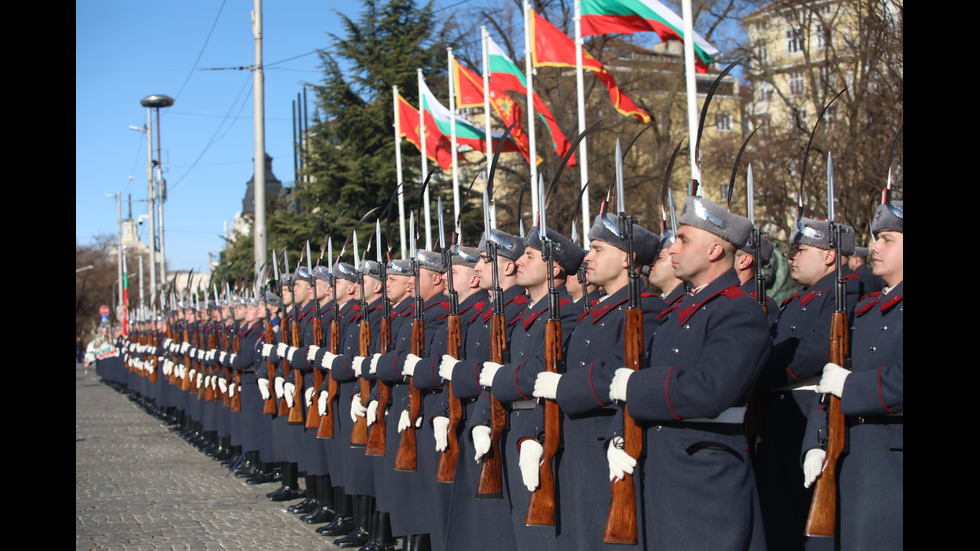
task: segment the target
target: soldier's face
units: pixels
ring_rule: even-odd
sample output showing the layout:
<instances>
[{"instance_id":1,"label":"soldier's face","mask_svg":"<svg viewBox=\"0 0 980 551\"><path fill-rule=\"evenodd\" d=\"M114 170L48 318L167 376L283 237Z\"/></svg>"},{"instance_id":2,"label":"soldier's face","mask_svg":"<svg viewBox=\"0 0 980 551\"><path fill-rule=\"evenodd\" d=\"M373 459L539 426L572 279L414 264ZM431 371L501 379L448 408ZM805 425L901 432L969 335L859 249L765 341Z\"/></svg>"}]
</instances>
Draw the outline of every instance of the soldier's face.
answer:
<instances>
[{"instance_id":1,"label":"soldier's face","mask_svg":"<svg viewBox=\"0 0 980 551\"><path fill-rule=\"evenodd\" d=\"M710 267L708 252L713 239L710 233L695 227L685 225L680 227L677 232L677 238L668 251L675 277L683 281L695 283L699 276Z\"/></svg>"},{"instance_id":2,"label":"soldier's face","mask_svg":"<svg viewBox=\"0 0 980 551\"><path fill-rule=\"evenodd\" d=\"M547 262L543 261L542 252L528 246L523 254L516 261L517 270L516 277L516 283L525 288L533 288L547 283Z\"/></svg>"},{"instance_id":3,"label":"soldier's face","mask_svg":"<svg viewBox=\"0 0 980 551\"><path fill-rule=\"evenodd\" d=\"M293 288L294 300L297 304L302 304L310 298L311 291L309 283L303 280L297 280L294 284Z\"/></svg>"},{"instance_id":4,"label":"soldier's face","mask_svg":"<svg viewBox=\"0 0 980 551\"><path fill-rule=\"evenodd\" d=\"M410 276L389 274L387 278L386 289L388 297L392 304L397 304L407 296L412 284L412 279Z\"/></svg>"},{"instance_id":5,"label":"soldier's face","mask_svg":"<svg viewBox=\"0 0 980 551\"><path fill-rule=\"evenodd\" d=\"M591 243L591 248L585 259L588 264L587 272L588 282L597 286L603 287L612 282L624 272L626 265L626 252L619 249L608 243L594 239Z\"/></svg>"},{"instance_id":6,"label":"soldier's face","mask_svg":"<svg viewBox=\"0 0 980 551\"><path fill-rule=\"evenodd\" d=\"M328 302L333 299L332 294L332 289L328 281L319 278L315 280L316 290L317 297L324 302Z\"/></svg>"},{"instance_id":7,"label":"soldier's face","mask_svg":"<svg viewBox=\"0 0 980 551\"><path fill-rule=\"evenodd\" d=\"M489 290L493 288L493 278L492 274L493 267L492 263L487 257L486 253L480 252L480 259L477 263L474 268L479 277L479 284L481 289L485 290Z\"/></svg>"},{"instance_id":8,"label":"soldier's face","mask_svg":"<svg viewBox=\"0 0 980 551\"><path fill-rule=\"evenodd\" d=\"M803 286L808 287L815 284L828 273L833 263L833 251L818 248L807 245L797 245L792 247L789 255L790 265L790 274L794 281Z\"/></svg>"},{"instance_id":9,"label":"soldier's face","mask_svg":"<svg viewBox=\"0 0 980 551\"><path fill-rule=\"evenodd\" d=\"M874 275L880 277L890 288L903 281L904 255L903 250L904 236L903 232L887 231L881 231L871 248L873 255L872 268Z\"/></svg>"},{"instance_id":10,"label":"soldier's face","mask_svg":"<svg viewBox=\"0 0 980 551\"><path fill-rule=\"evenodd\" d=\"M674 272L671 263L669 248L660 250L655 261L651 266L649 277L650 283L659 289L663 290L670 286L670 283L675 280Z\"/></svg>"}]
</instances>

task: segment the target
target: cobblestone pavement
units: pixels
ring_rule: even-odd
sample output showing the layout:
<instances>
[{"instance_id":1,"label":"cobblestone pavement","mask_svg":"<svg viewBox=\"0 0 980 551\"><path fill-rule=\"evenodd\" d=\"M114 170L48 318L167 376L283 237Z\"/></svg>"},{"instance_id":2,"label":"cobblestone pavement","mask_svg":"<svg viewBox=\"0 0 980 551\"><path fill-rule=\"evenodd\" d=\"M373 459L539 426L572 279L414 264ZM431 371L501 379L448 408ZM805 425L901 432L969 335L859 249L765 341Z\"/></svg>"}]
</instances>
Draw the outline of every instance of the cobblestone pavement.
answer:
<instances>
[{"instance_id":1,"label":"cobblestone pavement","mask_svg":"<svg viewBox=\"0 0 980 551\"><path fill-rule=\"evenodd\" d=\"M270 502L265 496L276 484L249 486L232 476L216 462L202 454L122 395L101 382L92 368L84 375L80 364L76 364L76 550L226 550L339 549L329 543L334 539L316 535L313 528L284 510L295 501L282 504Z\"/></svg>"}]
</instances>

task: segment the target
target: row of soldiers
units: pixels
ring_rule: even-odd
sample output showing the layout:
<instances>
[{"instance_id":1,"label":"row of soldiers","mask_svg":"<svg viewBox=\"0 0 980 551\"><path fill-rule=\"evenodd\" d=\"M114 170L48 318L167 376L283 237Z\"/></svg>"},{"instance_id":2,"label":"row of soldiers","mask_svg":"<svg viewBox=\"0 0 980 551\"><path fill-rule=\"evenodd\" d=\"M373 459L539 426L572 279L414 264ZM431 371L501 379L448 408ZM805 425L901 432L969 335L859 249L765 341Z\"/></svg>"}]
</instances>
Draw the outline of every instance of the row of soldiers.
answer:
<instances>
[{"instance_id":1,"label":"row of soldiers","mask_svg":"<svg viewBox=\"0 0 980 551\"><path fill-rule=\"evenodd\" d=\"M278 279L278 290L248 300L234 296L133 337L123 345L140 374L128 384L219 459L242 460L238 468L251 484L269 482L280 472L281 486L267 496L274 501L304 500L288 508L341 546L367 550L392 549L403 535L406 549L622 549L609 535L625 524L642 549L893 549L902 547L903 202L881 205L874 216L871 270L884 289L873 292L853 273L838 287L840 256L854 254L854 230L836 232L832 221L799 218L790 238L790 270L800 289L779 307L759 290L757 272L774 250L748 220L701 196L686 199L674 230L659 235L614 214L600 214L589 232L589 251L554 230L533 228L524 239L489 227L477 247L455 246L442 252L418 251L410 259L300 268ZM838 468L839 505L837 539L804 537L812 486L826 466L827 395L838 397L846 420L848 446ZM828 364L828 340L839 287L845 289L852 351L849 365ZM554 514L534 521L528 505L553 491ZM632 507L610 511L610 503L632 489ZM240 411L222 407L211 395L241 399ZM556 404L561 410L558 436L547 417ZM657 294L630 284L642 273ZM414 456L402 455L408 439L416 443ZM494 467L500 468L500 485L492 484Z\"/></svg>"}]
</instances>

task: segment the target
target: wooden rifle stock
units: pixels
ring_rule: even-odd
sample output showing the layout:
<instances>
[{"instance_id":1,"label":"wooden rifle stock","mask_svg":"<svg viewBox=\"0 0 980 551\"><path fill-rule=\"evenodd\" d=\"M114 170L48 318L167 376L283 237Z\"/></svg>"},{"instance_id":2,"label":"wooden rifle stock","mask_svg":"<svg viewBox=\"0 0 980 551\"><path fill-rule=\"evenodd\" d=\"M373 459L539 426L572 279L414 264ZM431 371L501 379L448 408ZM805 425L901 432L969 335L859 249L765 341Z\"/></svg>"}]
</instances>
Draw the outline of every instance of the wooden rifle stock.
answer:
<instances>
[{"instance_id":1,"label":"wooden rifle stock","mask_svg":"<svg viewBox=\"0 0 980 551\"><path fill-rule=\"evenodd\" d=\"M446 381L449 410L449 420L446 450L440 456L436 478L436 482L453 482L457 463L459 450L458 437L459 424L462 417L462 405L459 399L454 396L451 381ZM451 356L458 359L461 342L461 333L460 318L458 314L448 318L447 323L448 334L447 353Z\"/></svg>"},{"instance_id":2,"label":"wooden rifle stock","mask_svg":"<svg viewBox=\"0 0 980 551\"><path fill-rule=\"evenodd\" d=\"M544 436L543 453L539 470L539 486L531 495L525 521L525 525L555 525L555 483L552 462L558 451L560 436L560 408L555 400L545 399L544 404ZM560 320L547 320L545 332L545 372L558 373L558 366L562 360L562 336Z\"/></svg>"},{"instance_id":3,"label":"wooden rifle stock","mask_svg":"<svg viewBox=\"0 0 980 551\"><path fill-rule=\"evenodd\" d=\"M840 410L840 399L827 393L826 397L830 399L828 408L827 445L824 470L815 484L804 533L809 537L818 536L831 537L835 535L837 508L837 468L844 445L845 430L844 417ZM832 318L830 346L830 362L843 366L849 353L848 322L846 312L835 311Z\"/></svg>"},{"instance_id":4,"label":"wooden rifle stock","mask_svg":"<svg viewBox=\"0 0 980 551\"><path fill-rule=\"evenodd\" d=\"M277 414L275 394L274 390L270 388L269 398L264 401L263 414ZM265 344L274 345L274 330L271 321L265 321L265 331L264 340ZM275 377L275 367L273 363L267 359L267 376L270 385L273 385Z\"/></svg>"},{"instance_id":5,"label":"wooden rifle stock","mask_svg":"<svg viewBox=\"0 0 980 551\"><path fill-rule=\"evenodd\" d=\"M378 396L377 419L371 428L366 449L364 455L377 456L384 456L386 447L386 412L390 398L390 387L378 378ZM379 333L379 352L383 354L389 352L391 339L391 318L383 316L380 322Z\"/></svg>"},{"instance_id":6,"label":"wooden rifle stock","mask_svg":"<svg viewBox=\"0 0 980 551\"><path fill-rule=\"evenodd\" d=\"M324 415L320 417L320 423L318 427L317 434L317 438L328 438L332 439L334 435L334 401L339 390L337 382L332 376L332 374L328 374L328 391L327 402ZM338 351L340 339L340 324L336 316L331 323L330 352L334 354Z\"/></svg>"},{"instance_id":7,"label":"wooden rifle stock","mask_svg":"<svg viewBox=\"0 0 980 551\"><path fill-rule=\"evenodd\" d=\"M190 391L190 382L191 360L190 356L185 353L184 357L185 375L181 384L181 390ZM190 343L189 329L186 322L183 332L184 342Z\"/></svg>"},{"instance_id":8,"label":"wooden rifle stock","mask_svg":"<svg viewBox=\"0 0 980 551\"><path fill-rule=\"evenodd\" d=\"M421 392L414 386L414 381L409 381L409 406L408 410L410 426L401 433L401 438L396 457L395 470L400 471L417 471L417 442L415 428L415 422L421 412ZM417 318L413 321L412 330L412 353L420 357L423 352L425 334L423 318Z\"/></svg>"},{"instance_id":9,"label":"wooden rifle stock","mask_svg":"<svg viewBox=\"0 0 980 551\"><path fill-rule=\"evenodd\" d=\"M228 381L229 389L228 393L229 397L230 409L235 412L241 411L241 395L240 391L241 379L241 371L239 370L232 369L233 374L233 378ZM235 354L240 353L240 340L236 332L233 343Z\"/></svg>"},{"instance_id":10,"label":"wooden rifle stock","mask_svg":"<svg viewBox=\"0 0 980 551\"><path fill-rule=\"evenodd\" d=\"M299 369L293 369L295 390L294 389L293 404L289 409L289 415L288 422L294 424L304 424L304 404L302 403L303 393L302 389L303 383L303 375ZM298 349L301 345L300 327L298 320L294 320L292 328L292 346Z\"/></svg>"},{"instance_id":11,"label":"wooden rifle stock","mask_svg":"<svg viewBox=\"0 0 980 551\"><path fill-rule=\"evenodd\" d=\"M319 429L320 420L319 407L319 389L322 385L323 381L323 376L322 372L318 367L314 365L314 391L312 397L311 404L307 412L307 417L305 427L309 429ZM318 346L322 343L322 321L316 316L313 321L313 343Z\"/></svg>"},{"instance_id":12,"label":"wooden rifle stock","mask_svg":"<svg viewBox=\"0 0 980 551\"><path fill-rule=\"evenodd\" d=\"M361 356L369 359L370 355L370 321L368 318L368 313L365 308L362 313L362 318L359 325L359 351ZM350 442L351 447L366 447L368 434L367 429L367 422L366 417L357 417L353 425ZM359 382L359 398L362 407L366 408L370 397L370 382L362 376ZM365 369L362 362L362 370Z\"/></svg>"},{"instance_id":13,"label":"wooden rifle stock","mask_svg":"<svg viewBox=\"0 0 980 551\"><path fill-rule=\"evenodd\" d=\"M611 502L603 539L605 543L636 544L638 540L637 531L637 510L633 475L625 474L623 480L615 479L611 482ZM638 308L627 308L625 315L624 342L624 353L625 367L634 370L639 370L639 359L643 353L643 327L642 310ZM624 423L624 450L632 457L638 460L642 452L642 426L628 414L628 408L624 405L623 411Z\"/></svg>"},{"instance_id":14,"label":"wooden rifle stock","mask_svg":"<svg viewBox=\"0 0 980 551\"><path fill-rule=\"evenodd\" d=\"M490 394L491 410L491 448L483 458L477 485L476 499L499 499L503 497L502 482L502 467L499 442L506 423L506 412L502 404ZM504 316L502 311L495 311L491 321L490 335L491 341L491 361L501 364L505 363L505 352L507 347Z\"/></svg>"}]
</instances>

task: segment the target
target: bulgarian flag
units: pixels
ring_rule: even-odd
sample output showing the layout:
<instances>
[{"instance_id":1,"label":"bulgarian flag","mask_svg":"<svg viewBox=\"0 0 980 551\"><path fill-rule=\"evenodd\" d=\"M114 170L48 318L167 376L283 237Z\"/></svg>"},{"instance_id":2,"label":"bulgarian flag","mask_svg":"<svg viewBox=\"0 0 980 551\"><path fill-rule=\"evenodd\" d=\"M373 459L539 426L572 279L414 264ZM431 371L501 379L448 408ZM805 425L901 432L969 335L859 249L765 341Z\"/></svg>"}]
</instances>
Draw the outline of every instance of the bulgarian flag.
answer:
<instances>
[{"instance_id":1,"label":"bulgarian flag","mask_svg":"<svg viewBox=\"0 0 980 551\"><path fill-rule=\"evenodd\" d=\"M438 101L428 88L425 82L420 81L420 102L425 114L425 131L427 135L431 132L440 133L448 141L451 134L451 128L453 117L452 113ZM487 151L485 131L477 127L473 124L459 117L455 117L457 143L469 146L479 151ZM520 150L511 140L502 147L502 152L511 152ZM501 132L493 132L494 142L504 134Z\"/></svg>"},{"instance_id":2,"label":"bulgarian flag","mask_svg":"<svg viewBox=\"0 0 980 551\"><path fill-rule=\"evenodd\" d=\"M452 162L452 156L450 139L435 130L434 124L427 124L426 135L426 147L422 147L421 139L419 110L410 104L398 93L396 100L398 104L399 128L402 137L413 144L432 161L437 163L444 170L450 170Z\"/></svg>"},{"instance_id":3,"label":"bulgarian flag","mask_svg":"<svg viewBox=\"0 0 980 551\"><path fill-rule=\"evenodd\" d=\"M490 103L501 119L506 127L510 127L512 123L517 122L513 127L510 134L522 155L530 162L529 139L520 122L523 115L521 109L504 91L491 88L489 95ZM484 100L483 79L476 73L454 60L454 72L455 86L458 107L484 107ZM540 157L536 162L541 162Z\"/></svg>"},{"instance_id":4,"label":"bulgarian flag","mask_svg":"<svg viewBox=\"0 0 980 551\"><path fill-rule=\"evenodd\" d=\"M617 33L627 34L639 32L656 32L662 41L683 41L683 19L658 0L581 0L581 27L583 36ZM695 32L694 37L694 49L697 57L696 64L698 72L704 73L720 52Z\"/></svg>"},{"instance_id":5,"label":"bulgarian flag","mask_svg":"<svg viewBox=\"0 0 980 551\"><path fill-rule=\"evenodd\" d=\"M492 39L488 38L487 50L488 55L491 87L491 92L497 90L510 91L525 95L527 94L527 82L524 74L517 66ZM541 116L549 131L554 149L559 157L563 157L571 145L559 127L551 111L535 91L533 98L535 112ZM574 155L569 160L569 165L574 165L576 161Z\"/></svg>"},{"instance_id":6,"label":"bulgarian flag","mask_svg":"<svg viewBox=\"0 0 980 551\"><path fill-rule=\"evenodd\" d=\"M534 66L576 67L575 45L573 40L531 9L531 30L533 47L532 52L532 61ZM617 110L625 116L632 116L645 123L651 120L650 116L644 111L638 107L626 96L621 92L612 75L601 63L590 54L583 50L583 68L592 71L608 88L611 98Z\"/></svg>"}]
</instances>

